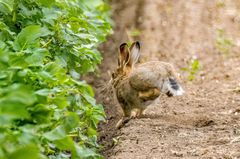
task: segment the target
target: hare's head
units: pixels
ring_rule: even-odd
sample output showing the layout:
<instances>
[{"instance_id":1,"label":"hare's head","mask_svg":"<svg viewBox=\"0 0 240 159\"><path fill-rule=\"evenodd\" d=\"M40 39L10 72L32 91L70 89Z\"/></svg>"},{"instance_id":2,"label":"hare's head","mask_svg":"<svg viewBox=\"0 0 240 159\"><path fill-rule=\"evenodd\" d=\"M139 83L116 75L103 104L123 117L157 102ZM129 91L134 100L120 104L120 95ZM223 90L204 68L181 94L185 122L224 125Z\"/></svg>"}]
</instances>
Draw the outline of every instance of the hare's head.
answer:
<instances>
[{"instance_id":1,"label":"hare's head","mask_svg":"<svg viewBox=\"0 0 240 159\"><path fill-rule=\"evenodd\" d=\"M140 53L140 44L137 40L136 42L133 42L130 47L126 44L128 43L124 43L119 46L118 59L118 66L116 70L112 73L112 82L114 86L123 78L128 76L129 73L137 62L138 62Z\"/></svg>"}]
</instances>

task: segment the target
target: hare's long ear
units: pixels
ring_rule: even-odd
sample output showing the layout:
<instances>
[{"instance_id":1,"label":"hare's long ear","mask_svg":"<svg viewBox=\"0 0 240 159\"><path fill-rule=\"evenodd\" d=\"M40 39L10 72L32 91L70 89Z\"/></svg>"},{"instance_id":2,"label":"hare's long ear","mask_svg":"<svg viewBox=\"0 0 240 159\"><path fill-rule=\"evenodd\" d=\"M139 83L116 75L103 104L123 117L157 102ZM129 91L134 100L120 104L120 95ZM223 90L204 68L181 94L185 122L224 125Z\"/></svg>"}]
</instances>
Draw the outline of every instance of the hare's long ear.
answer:
<instances>
[{"instance_id":1,"label":"hare's long ear","mask_svg":"<svg viewBox=\"0 0 240 159\"><path fill-rule=\"evenodd\" d=\"M118 62L118 66L122 68L128 63L130 54L129 51L127 43L124 43L120 45L119 49Z\"/></svg>"},{"instance_id":2,"label":"hare's long ear","mask_svg":"<svg viewBox=\"0 0 240 159\"><path fill-rule=\"evenodd\" d=\"M128 63L129 66L132 66L138 62L140 54L140 43L137 41L133 43L132 44L130 48L130 59Z\"/></svg>"}]
</instances>

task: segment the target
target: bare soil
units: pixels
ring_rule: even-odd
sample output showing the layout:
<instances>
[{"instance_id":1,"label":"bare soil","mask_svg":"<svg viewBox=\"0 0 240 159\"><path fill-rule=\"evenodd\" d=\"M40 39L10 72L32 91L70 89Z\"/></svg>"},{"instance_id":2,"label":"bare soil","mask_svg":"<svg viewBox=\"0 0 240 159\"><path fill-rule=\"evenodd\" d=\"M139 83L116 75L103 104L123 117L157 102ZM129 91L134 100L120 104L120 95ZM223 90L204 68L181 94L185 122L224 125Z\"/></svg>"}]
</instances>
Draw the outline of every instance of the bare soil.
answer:
<instances>
[{"instance_id":1,"label":"bare soil","mask_svg":"<svg viewBox=\"0 0 240 159\"><path fill-rule=\"evenodd\" d=\"M120 0L113 0L111 4L113 12L114 28L114 33L101 48L103 53L104 60L100 68L101 76L87 79L96 87L96 96L99 102L104 104L108 120L100 125L100 137L99 141L103 146L103 154L106 158L113 159L132 159L187 158L224 158L229 159L236 158L240 158L240 41L240 0ZM139 40L142 45L141 56L141 61L155 60L166 61L173 64L182 77L182 84L186 92L185 96L177 97L161 97L158 102L149 107L146 112L148 117L132 120L119 130L113 128L121 115L121 110L116 100L104 95L98 86L108 81L110 77L108 72L114 70L117 65L117 49L120 44L130 40ZM229 48L227 53L222 53L216 45L218 37L217 32L218 29L223 29L225 32L224 36L232 41L233 45ZM189 61L197 57L201 65L200 71L195 76L193 81L188 80L189 72L181 70L181 68L189 67ZM136 29L140 31L139 35L135 36L131 36L131 31Z\"/></svg>"}]
</instances>

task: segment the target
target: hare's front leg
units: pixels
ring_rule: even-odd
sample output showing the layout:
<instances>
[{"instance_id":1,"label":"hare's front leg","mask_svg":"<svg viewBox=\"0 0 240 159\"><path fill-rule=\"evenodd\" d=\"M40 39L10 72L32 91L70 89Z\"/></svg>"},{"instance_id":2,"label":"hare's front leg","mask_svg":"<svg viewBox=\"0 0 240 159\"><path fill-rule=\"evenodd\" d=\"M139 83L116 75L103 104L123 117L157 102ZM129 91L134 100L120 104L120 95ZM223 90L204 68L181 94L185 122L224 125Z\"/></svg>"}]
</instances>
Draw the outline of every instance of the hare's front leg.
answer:
<instances>
[{"instance_id":1,"label":"hare's front leg","mask_svg":"<svg viewBox=\"0 0 240 159\"><path fill-rule=\"evenodd\" d=\"M123 116L117 123L115 127L118 129L120 129L122 127L131 120L131 117L129 117Z\"/></svg>"},{"instance_id":2,"label":"hare's front leg","mask_svg":"<svg viewBox=\"0 0 240 159\"><path fill-rule=\"evenodd\" d=\"M123 113L123 115L119 121L117 123L115 127L118 129L119 129L124 126L124 125L130 121L132 112L131 107L129 107L126 103L125 101L124 103L120 103Z\"/></svg>"},{"instance_id":3,"label":"hare's front leg","mask_svg":"<svg viewBox=\"0 0 240 159\"><path fill-rule=\"evenodd\" d=\"M132 119L139 117L142 115L143 110L138 108L135 108L131 110L129 115L129 112L126 113L128 114L124 113L124 116L117 122L116 127L118 129L120 129L122 127Z\"/></svg>"}]
</instances>

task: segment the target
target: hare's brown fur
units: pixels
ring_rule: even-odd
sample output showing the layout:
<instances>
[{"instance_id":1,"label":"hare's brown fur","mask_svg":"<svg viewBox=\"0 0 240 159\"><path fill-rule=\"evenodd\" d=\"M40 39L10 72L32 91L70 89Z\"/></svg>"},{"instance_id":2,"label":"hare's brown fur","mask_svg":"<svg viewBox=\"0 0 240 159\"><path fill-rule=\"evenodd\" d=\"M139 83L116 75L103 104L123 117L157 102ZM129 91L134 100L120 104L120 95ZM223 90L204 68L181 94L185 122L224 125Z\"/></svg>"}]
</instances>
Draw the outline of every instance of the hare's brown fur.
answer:
<instances>
[{"instance_id":1,"label":"hare's brown fur","mask_svg":"<svg viewBox=\"0 0 240 159\"><path fill-rule=\"evenodd\" d=\"M140 46L139 42L134 42L129 49L125 43L120 46L119 53L118 62L118 66L117 70L113 73L112 78L112 84L115 89L116 94L118 101L122 108L124 113L124 117L128 117L132 118L139 117L143 112L146 108L149 105L157 98L158 98L161 93L165 93L169 95L174 95L173 91L183 91L177 81L178 79L176 74L172 65L168 63L157 61L152 61L141 64L137 64L139 56ZM180 89L179 90L174 90L175 87ZM182 92L178 92L175 94L182 94ZM170 85L174 85L173 89Z\"/></svg>"}]
</instances>

